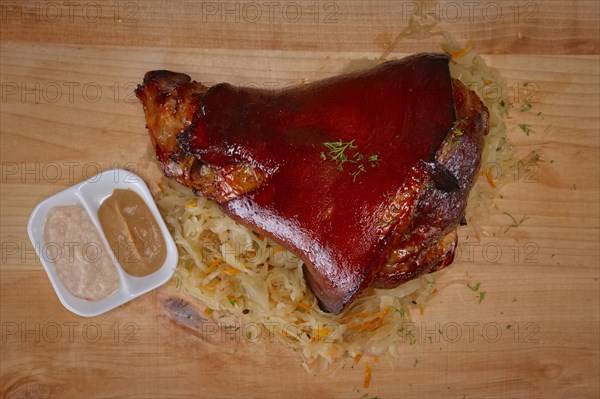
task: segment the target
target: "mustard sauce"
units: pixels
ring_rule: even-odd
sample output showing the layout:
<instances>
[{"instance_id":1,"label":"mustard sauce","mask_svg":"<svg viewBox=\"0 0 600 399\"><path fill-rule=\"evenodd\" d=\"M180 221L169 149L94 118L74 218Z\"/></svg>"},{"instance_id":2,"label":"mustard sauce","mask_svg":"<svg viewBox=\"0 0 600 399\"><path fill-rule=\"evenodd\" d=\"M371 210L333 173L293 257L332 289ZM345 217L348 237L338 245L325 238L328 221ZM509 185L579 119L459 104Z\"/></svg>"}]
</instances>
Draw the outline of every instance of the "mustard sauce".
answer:
<instances>
[{"instance_id":1,"label":"mustard sauce","mask_svg":"<svg viewBox=\"0 0 600 399\"><path fill-rule=\"evenodd\" d=\"M107 240L121 267L130 275L139 277L146 276L153 273L159 269L165 261L167 252L166 243L158 223L142 198L136 193L129 189L115 189L110 197L103 202L98 211L99 220Z\"/></svg>"}]
</instances>

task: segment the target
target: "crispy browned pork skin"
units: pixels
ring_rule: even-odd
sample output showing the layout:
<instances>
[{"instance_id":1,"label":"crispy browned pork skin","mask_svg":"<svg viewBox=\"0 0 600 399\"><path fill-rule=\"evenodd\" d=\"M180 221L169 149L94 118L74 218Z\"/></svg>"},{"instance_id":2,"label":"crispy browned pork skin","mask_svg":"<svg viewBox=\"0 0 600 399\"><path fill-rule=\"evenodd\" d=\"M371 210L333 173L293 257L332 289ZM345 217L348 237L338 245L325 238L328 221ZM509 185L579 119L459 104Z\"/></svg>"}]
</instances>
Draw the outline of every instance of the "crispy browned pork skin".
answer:
<instances>
[{"instance_id":1,"label":"crispy browned pork skin","mask_svg":"<svg viewBox=\"0 0 600 399\"><path fill-rule=\"evenodd\" d=\"M452 262L457 240L456 229L463 218L468 194L474 182L480 162L484 136L488 131L488 111L475 94L449 75L448 56L441 54L419 54L399 60L387 62L369 70L338 76L298 87L277 91L235 87L225 83L206 87L183 74L166 71L149 71L136 92L143 105L151 138L166 176L194 189L197 194L215 200L226 213L239 222L281 243L305 262L305 276L322 309L338 314L367 287L391 288L425 273L441 269Z\"/></svg>"}]
</instances>

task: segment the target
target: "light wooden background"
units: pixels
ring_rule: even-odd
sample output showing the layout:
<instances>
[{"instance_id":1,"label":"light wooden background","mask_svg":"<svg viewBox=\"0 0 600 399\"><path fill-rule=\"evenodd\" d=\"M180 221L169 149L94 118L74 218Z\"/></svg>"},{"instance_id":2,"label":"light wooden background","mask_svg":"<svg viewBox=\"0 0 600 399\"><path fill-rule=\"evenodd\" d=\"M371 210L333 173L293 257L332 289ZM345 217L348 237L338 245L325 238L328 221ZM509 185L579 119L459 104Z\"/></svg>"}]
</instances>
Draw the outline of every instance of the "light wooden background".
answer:
<instances>
[{"instance_id":1,"label":"light wooden background","mask_svg":"<svg viewBox=\"0 0 600 399\"><path fill-rule=\"evenodd\" d=\"M174 293L169 285L100 317L85 319L70 313L61 306L25 233L30 210L41 200L109 166L133 167L152 184L157 175L142 165L148 142L141 107L130 93L147 70L165 68L185 72L204 82L226 81L268 88L337 74L355 59L379 56L387 45L406 25L413 3L400 1L278 1L274 2L110 1L49 2L1 0L1 9L1 175L0 393L5 398L150 398L154 397L361 398L416 398L599 397L599 75L599 4L595 1L454 1L416 3L438 14L441 26L463 42L467 41L506 77L515 106L507 123L519 156L536 149L544 161L532 177L521 174L501 192L490 230L498 234L477 242L463 229L460 258L439 280L437 293L416 320L421 329L418 345L404 346L398 359L364 359L355 366L351 361L331 375L310 375L301 369L299 355L268 343L220 342L219 335L203 340L196 331L175 322L165 306ZM438 40L400 41L391 56L440 48ZM534 83L538 89L529 113L519 112L524 82ZM478 282L487 294L481 304L465 284ZM373 365L373 378L369 389L362 388L366 360ZM503 211L525 220L520 227L503 232L511 222ZM526 122L536 132L526 136L517 126Z\"/></svg>"}]
</instances>

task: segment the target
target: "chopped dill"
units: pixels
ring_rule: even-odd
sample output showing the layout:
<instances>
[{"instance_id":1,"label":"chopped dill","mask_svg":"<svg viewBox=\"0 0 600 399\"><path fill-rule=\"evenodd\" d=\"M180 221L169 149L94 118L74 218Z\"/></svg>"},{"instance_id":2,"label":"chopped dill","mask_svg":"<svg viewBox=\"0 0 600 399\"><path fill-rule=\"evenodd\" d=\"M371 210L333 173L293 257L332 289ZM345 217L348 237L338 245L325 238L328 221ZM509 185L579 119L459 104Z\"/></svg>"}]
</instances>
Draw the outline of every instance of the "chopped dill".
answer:
<instances>
[{"instance_id":1,"label":"chopped dill","mask_svg":"<svg viewBox=\"0 0 600 399\"><path fill-rule=\"evenodd\" d=\"M479 289L481 285L481 283L479 282L474 286L469 285L471 284L467 284L467 287L473 291L473 292L477 292Z\"/></svg>"},{"instance_id":2,"label":"chopped dill","mask_svg":"<svg viewBox=\"0 0 600 399\"><path fill-rule=\"evenodd\" d=\"M392 305L392 309L400 314L400 317L404 317L405 316L405 312L403 308L401 308L399 309L393 306Z\"/></svg>"},{"instance_id":3,"label":"chopped dill","mask_svg":"<svg viewBox=\"0 0 600 399\"><path fill-rule=\"evenodd\" d=\"M485 291L480 291L479 294L479 303L480 305L485 297L486 293Z\"/></svg>"},{"instance_id":4,"label":"chopped dill","mask_svg":"<svg viewBox=\"0 0 600 399\"><path fill-rule=\"evenodd\" d=\"M503 212L503 213L511 218L513 223L507 227L504 231L506 233L511 228L517 228L526 220L530 218L528 216L524 216L521 220L517 222L517 220L510 214L506 212Z\"/></svg>"},{"instance_id":5,"label":"chopped dill","mask_svg":"<svg viewBox=\"0 0 600 399\"><path fill-rule=\"evenodd\" d=\"M459 126L464 125L466 121L462 120L459 120L454 122L451 132L452 134L453 135L448 137L447 142L454 145L456 147L460 146L461 141L461 137L465 134L459 129Z\"/></svg>"},{"instance_id":6,"label":"chopped dill","mask_svg":"<svg viewBox=\"0 0 600 399\"><path fill-rule=\"evenodd\" d=\"M532 128L528 125L524 123L520 123L522 124L519 124L519 128L528 136L531 134L529 133L535 133L535 131L531 129Z\"/></svg>"},{"instance_id":7,"label":"chopped dill","mask_svg":"<svg viewBox=\"0 0 600 399\"><path fill-rule=\"evenodd\" d=\"M373 154L369 156L368 161L370 162L370 166L373 168L377 167L378 166L380 161L379 159L379 155L377 154Z\"/></svg>"}]
</instances>

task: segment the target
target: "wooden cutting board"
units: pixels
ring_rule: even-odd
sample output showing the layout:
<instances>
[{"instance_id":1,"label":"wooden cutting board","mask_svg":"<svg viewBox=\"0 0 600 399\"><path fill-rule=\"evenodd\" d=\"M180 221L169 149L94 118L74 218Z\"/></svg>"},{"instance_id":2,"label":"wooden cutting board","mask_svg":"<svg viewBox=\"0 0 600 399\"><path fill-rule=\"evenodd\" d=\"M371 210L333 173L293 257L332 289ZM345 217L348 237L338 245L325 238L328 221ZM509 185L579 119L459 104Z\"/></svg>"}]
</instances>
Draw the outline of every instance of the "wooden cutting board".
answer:
<instances>
[{"instance_id":1,"label":"wooden cutting board","mask_svg":"<svg viewBox=\"0 0 600 399\"><path fill-rule=\"evenodd\" d=\"M599 4L595 1L482 1L477 2L329 1L87 1L69 2L1 1L1 109L0 118L1 146L0 393L7 398L158 398L227 397L288 398L414 398L599 397L599 128L600 86ZM537 169L517 174L509 169L513 181L501 190L489 229L493 234L478 241L462 230L458 260L437 280L438 291L420 314L414 310L418 343L403 346L397 359L365 357L358 365L350 361L332 373L313 376L301 369L299 355L267 341L250 344L237 335L205 339L173 318L165 306L175 289L170 284L104 315L87 320L62 308L25 233L29 213L39 201L102 170L117 166L129 168L141 174L151 186L156 182L157 172L144 164L148 141L142 110L131 92L147 70L164 68L185 72L202 81L273 87L334 75L359 58L380 56L406 24L417 6L439 16L438 28L447 30L463 43L468 42L505 76L514 106L507 123L518 157L537 150L541 158ZM440 38L401 41L392 48L391 57L439 49ZM482 302L466 285L479 282L486 295ZM369 388L363 388L366 361L372 365L373 375ZM534 131L528 135L517 126L524 123ZM519 110L525 101L533 106L527 113ZM523 222L517 228L505 211ZM536 93L523 90L526 82Z\"/></svg>"}]
</instances>

